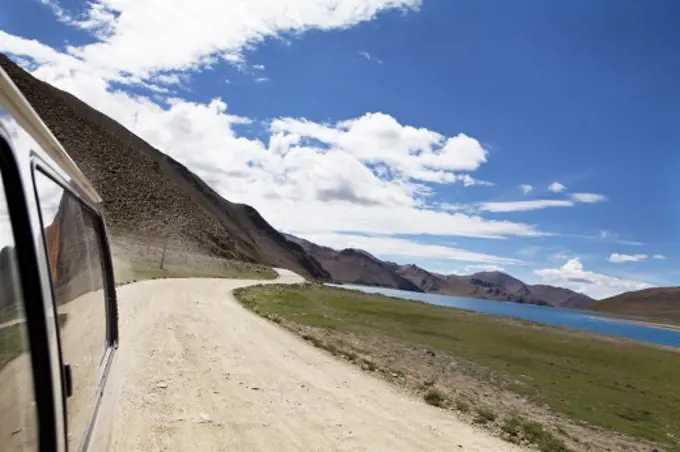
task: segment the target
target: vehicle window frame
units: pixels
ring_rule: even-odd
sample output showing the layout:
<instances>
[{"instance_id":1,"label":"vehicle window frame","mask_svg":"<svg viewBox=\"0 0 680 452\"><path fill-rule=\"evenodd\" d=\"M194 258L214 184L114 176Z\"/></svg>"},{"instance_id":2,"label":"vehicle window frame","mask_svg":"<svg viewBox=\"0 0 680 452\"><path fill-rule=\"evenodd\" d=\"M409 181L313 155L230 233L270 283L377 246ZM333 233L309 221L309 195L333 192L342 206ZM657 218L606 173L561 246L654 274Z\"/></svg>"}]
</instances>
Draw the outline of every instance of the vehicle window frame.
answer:
<instances>
[{"instance_id":1,"label":"vehicle window frame","mask_svg":"<svg viewBox=\"0 0 680 452\"><path fill-rule=\"evenodd\" d=\"M45 227L36 178L38 174L48 179L77 201L91 216L99 249L100 270L102 277L106 319L105 348L99 368L99 375L95 391L90 396L92 400L91 414L83 435L79 440L79 450L86 450L96 421L99 408L113 360L114 351L118 345L117 302L115 287L115 281L107 233L103 216L98 208L76 190L56 171L38 155L34 154L31 157L31 176L41 229L40 235L46 254L50 252L45 232ZM61 335L58 331L59 356L62 372L62 392L64 427L64 436L68 436L68 425L69 421L67 411L68 400L63 372L64 366L64 352L61 345ZM50 285L55 319L57 318L57 298L52 280L51 269L48 265Z\"/></svg>"},{"instance_id":2,"label":"vehicle window frame","mask_svg":"<svg viewBox=\"0 0 680 452\"><path fill-rule=\"evenodd\" d=\"M0 171L3 187L11 187L11 191L6 190L6 200L10 223L14 238L19 278L26 322L31 362L36 415L38 426L38 446L41 451L57 450L59 444L63 444L61 438L63 433L57 431L56 409L54 388L48 330L46 322L45 301L41 283L41 274L37 258L38 254L32 229L31 214L27 200L35 194L25 190L18 160L10 139L4 128L0 124Z\"/></svg>"}]
</instances>

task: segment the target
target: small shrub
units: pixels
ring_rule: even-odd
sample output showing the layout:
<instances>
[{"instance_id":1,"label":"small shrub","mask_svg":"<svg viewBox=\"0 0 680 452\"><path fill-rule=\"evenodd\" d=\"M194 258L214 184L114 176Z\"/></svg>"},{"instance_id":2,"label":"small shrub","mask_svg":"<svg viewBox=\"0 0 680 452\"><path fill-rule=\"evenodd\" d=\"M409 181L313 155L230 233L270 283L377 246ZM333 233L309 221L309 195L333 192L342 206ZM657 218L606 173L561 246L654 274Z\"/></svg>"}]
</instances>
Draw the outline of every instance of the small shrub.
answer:
<instances>
[{"instance_id":1,"label":"small shrub","mask_svg":"<svg viewBox=\"0 0 680 452\"><path fill-rule=\"evenodd\" d=\"M322 344L320 347L324 348L332 354L337 356L338 355L341 353L340 350L333 344L330 343L326 344Z\"/></svg>"},{"instance_id":2,"label":"small shrub","mask_svg":"<svg viewBox=\"0 0 680 452\"><path fill-rule=\"evenodd\" d=\"M433 406L440 407L444 407L446 403L446 396L441 392L435 389L431 389L425 393L423 397L426 402L427 403Z\"/></svg>"},{"instance_id":3,"label":"small shrub","mask_svg":"<svg viewBox=\"0 0 680 452\"><path fill-rule=\"evenodd\" d=\"M348 351L350 352L346 352L346 358L351 361L355 361L358 359L358 355L354 352L352 351Z\"/></svg>"},{"instance_id":4,"label":"small shrub","mask_svg":"<svg viewBox=\"0 0 680 452\"><path fill-rule=\"evenodd\" d=\"M434 379L427 379L419 385L418 389L422 391L425 391L432 387L434 385L435 381Z\"/></svg>"},{"instance_id":5,"label":"small shrub","mask_svg":"<svg viewBox=\"0 0 680 452\"><path fill-rule=\"evenodd\" d=\"M562 440L556 437L550 432L544 429L544 428L540 423L533 421L528 421L523 424L522 428L525 438L530 442L537 445L541 452L569 452L569 450Z\"/></svg>"},{"instance_id":6,"label":"small shrub","mask_svg":"<svg viewBox=\"0 0 680 452\"><path fill-rule=\"evenodd\" d=\"M363 367L368 370L373 371L377 370L377 367L375 363L370 360L366 358L363 358L362 361L362 367Z\"/></svg>"},{"instance_id":7,"label":"small shrub","mask_svg":"<svg viewBox=\"0 0 680 452\"><path fill-rule=\"evenodd\" d=\"M501 426L501 430L505 433L512 437L519 437L522 426L522 419L516 416L509 417L511 418L506 418Z\"/></svg>"},{"instance_id":8,"label":"small shrub","mask_svg":"<svg viewBox=\"0 0 680 452\"><path fill-rule=\"evenodd\" d=\"M470 410L470 404L466 401L462 399L457 399L455 403L455 406L457 410L463 413L468 413Z\"/></svg>"},{"instance_id":9,"label":"small shrub","mask_svg":"<svg viewBox=\"0 0 680 452\"><path fill-rule=\"evenodd\" d=\"M476 408L476 415L473 422L484 424L494 421L496 419L496 415L493 411L489 409L484 407Z\"/></svg>"}]
</instances>

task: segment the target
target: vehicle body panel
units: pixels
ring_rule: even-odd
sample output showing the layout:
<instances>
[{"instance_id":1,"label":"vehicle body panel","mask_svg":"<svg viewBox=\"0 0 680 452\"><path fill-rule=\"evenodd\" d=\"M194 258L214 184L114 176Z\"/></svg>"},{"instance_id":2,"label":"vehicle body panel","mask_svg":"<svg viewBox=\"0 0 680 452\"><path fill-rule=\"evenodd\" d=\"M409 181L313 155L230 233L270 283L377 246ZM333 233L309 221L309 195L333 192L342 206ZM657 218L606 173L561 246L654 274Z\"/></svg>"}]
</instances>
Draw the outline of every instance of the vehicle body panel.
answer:
<instances>
[{"instance_id":1,"label":"vehicle body panel","mask_svg":"<svg viewBox=\"0 0 680 452\"><path fill-rule=\"evenodd\" d=\"M96 221L96 229L101 248L101 260L107 317L105 354L100 365L100 383L92 397L93 407L85 438L80 444L80 450L106 450L110 437L112 405L115 401L115 388L109 383L118 341L116 298L113 271L105 225L101 212L101 198L93 187L6 74L0 68L0 135L2 176L17 248L26 311L31 313L27 317L35 383L36 407L40 422L40 450L61 451L76 450L72 445L69 449L66 416L67 390L59 340L59 327L54 284L59 276L57 265L62 234L60 223L56 222L43 230L35 176L38 171L50 178L81 203Z\"/></svg>"}]
</instances>

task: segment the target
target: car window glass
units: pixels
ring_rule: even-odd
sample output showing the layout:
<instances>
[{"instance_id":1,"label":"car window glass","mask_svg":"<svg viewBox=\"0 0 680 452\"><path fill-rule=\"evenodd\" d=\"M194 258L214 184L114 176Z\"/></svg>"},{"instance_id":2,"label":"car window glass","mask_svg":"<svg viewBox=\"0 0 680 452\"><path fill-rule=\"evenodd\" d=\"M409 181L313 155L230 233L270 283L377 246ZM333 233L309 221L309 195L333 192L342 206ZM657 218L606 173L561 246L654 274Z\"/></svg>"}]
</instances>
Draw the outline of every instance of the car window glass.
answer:
<instances>
[{"instance_id":1,"label":"car window glass","mask_svg":"<svg viewBox=\"0 0 680 452\"><path fill-rule=\"evenodd\" d=\"M36 172L36 183L47 248L51 279L56 301L58 316L64 325L59 329L63 363L71 368L73 393L66 401L69 446L75 448L84 438L94 407L95 398L101 375L102 360L106 347L106 300L103 288L102 253L97 233L94 214L77 198L40 172Z\"/></svg>"},{"instance_id":2,"label":"car window glass","mask_svg":"<svg viewBox=\"0 0 680 452\"><path fill-rule=\"evenodd\" d=\"M2 178L0 176L0 451L21 451L36 450L37 443L36 416L30 351L17 263L16 248L9 215Z\"/></svg>"}]
</instances>

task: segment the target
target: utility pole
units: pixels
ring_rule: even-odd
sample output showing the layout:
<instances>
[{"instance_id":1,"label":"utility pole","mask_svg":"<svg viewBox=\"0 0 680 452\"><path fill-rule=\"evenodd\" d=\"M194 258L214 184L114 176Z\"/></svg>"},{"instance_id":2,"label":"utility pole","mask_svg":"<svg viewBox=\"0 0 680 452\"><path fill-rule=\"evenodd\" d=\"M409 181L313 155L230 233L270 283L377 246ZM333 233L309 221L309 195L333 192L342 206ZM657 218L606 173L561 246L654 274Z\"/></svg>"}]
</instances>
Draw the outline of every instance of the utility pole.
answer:
<instances>
[{"instance_id":1,"label":"utility pole","mask_svg":"<svg viewBox=\"0 0 680 452\"><path fill-rule=\"evenodd\" d=\"M164 243L161 261L160 265L160 269L163 270L164 270L164 264L166 256L167 249L169 240L169 233L167 233L165 237L165 241Z\"/></svg>"}]
</instances>

